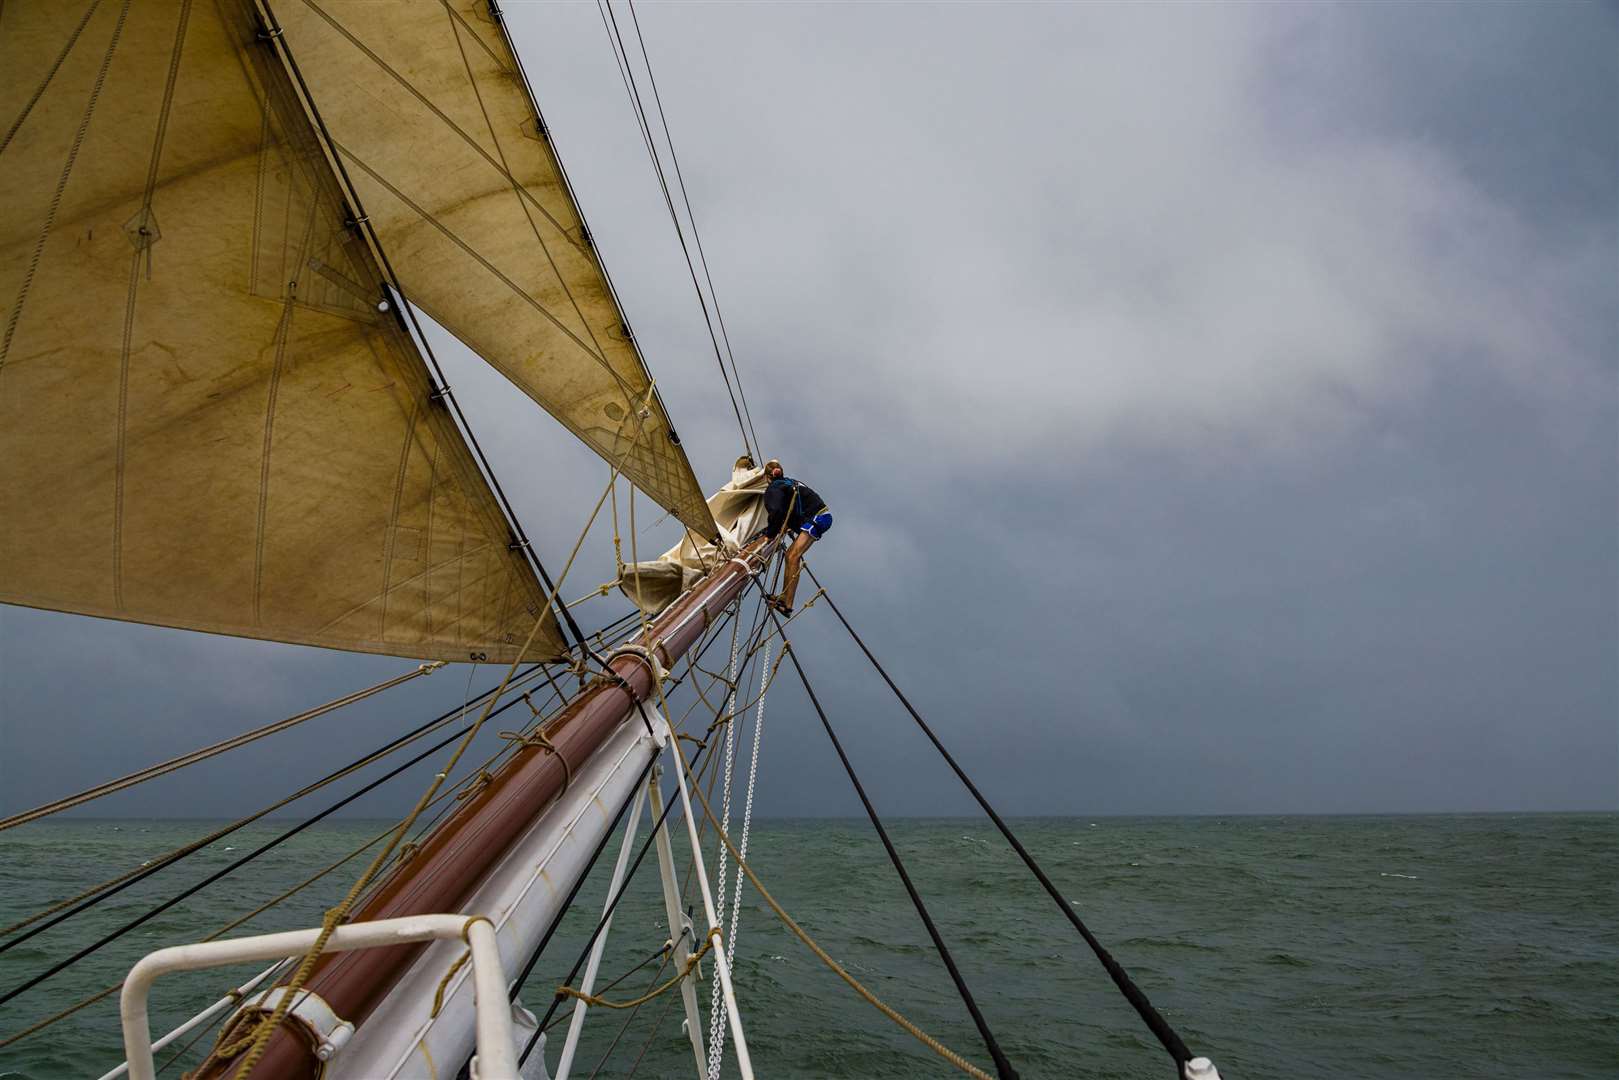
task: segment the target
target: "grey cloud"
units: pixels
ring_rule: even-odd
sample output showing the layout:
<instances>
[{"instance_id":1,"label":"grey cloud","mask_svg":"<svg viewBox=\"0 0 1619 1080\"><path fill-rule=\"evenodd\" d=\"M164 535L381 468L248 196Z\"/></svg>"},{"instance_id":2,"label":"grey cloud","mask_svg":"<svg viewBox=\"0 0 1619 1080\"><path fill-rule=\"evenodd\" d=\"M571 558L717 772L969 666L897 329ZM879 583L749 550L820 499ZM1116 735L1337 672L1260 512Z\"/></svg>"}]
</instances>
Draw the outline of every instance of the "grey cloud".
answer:
<instances>
[{"instance_id":1,"label":"grey cloud","mask_svg":"<svg viewBox=\"0 0 1619 1080\"><path fill-rule=\"evenodd\" d=\"M1611 7L1551 6L680 5L639 8L755 418L768 445L829 498L839 523L813 561L896 675L1007 811L1056 813L1490 809L1619 805L1619 398L1615 370L1619 234L1616 22ZM22 805L394 672L399 664L5 610L5 805ZM703 482L722 482L739 442L697 307L593 8L509 6L520 45L594 232ZM607 469L442 334L436 347L537 544L558 571ZM797 622L796 644L862 770L893 814L970 810L824 610ZM294 741L260 770L232 764L180 790L178 806L214 814L287 788L312 753L351 756L457 697L465 671L438 675L409 707L382 704ZM787 680L771 698L761 792L768 813L856 812L803 696ZM576 598L613 573L605 524L598 525L563 593ZM642 516L642 555L674 540ZM595 601L578 609L589 626L618 612Z\"/></svg>"}]
</instances>

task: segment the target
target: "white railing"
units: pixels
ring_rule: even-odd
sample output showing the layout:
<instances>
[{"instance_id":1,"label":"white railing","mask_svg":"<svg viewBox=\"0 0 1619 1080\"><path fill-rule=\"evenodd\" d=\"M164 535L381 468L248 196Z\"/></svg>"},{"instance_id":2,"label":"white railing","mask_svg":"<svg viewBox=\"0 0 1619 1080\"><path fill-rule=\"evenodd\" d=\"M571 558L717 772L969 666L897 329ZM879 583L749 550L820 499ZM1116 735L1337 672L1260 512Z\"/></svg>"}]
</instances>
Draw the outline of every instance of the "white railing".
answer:
<instances>
[{"instance_id":1,"label":"white railing","mask_svg":"<svg viewBox=\"0 0 1619 1080\"><path fill-rule=\"evenodd\" d=\"M476 1001L477 1076L482 1080L518 1080L511 1010L494 927L486 918L444 914L415 916L343 925L334 930L324 948L328 953L433 940L463 938L471 951ZM123 984L120 1004L128 1071L131 1080L154 1080L155 1074L147 1000L152 983L163 974L239 963L302 956L316 943L321 930L313 929L171 947L149 954L135 965Z\"/></svg>"}]
</instances>

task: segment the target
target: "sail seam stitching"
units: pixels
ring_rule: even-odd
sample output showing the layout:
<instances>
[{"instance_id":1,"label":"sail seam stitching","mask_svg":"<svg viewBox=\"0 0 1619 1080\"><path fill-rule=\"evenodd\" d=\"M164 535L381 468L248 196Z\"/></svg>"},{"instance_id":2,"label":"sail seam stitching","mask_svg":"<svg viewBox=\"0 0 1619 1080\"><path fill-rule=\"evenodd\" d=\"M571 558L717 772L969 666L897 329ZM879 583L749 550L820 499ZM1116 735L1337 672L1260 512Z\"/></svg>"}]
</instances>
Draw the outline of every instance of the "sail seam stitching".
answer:
<instances>
[{"instance_id":1,"label":"sail seam stitching","mask_svg":"<svg viewBox=\"0 0 1619 1080\"><path fill-rule=\"evenodd\" d=\"M48 209L45 220L8 320L4 336L0 341L0 374L3 374L18 322L42 257L45 245L53 228L68 181L85 138L131 6L131 0L124 0L85 109Z\"/></svg>"},{"instance_id":2,"label":"sail seam stitching","mask_svg":"<svg viewBox=\"0 0 1619 1080\"><path fill-rule=\"evenodd\" d=\"M274 341L275 351L266 404L256 525L253 600L254 625L260 625L262 620L262 594L268 508L268 493L273 445L273 435L280 385L284 371L287 342L290 337L292 318L296 304L297 282L295 278L286 285L282 316L278 322ZM318 191L311 189L310 204L303 238L300 244L297 265L301 265L313 234L319 203Z\"/></svg>"},{"instance_id":3,"label":"sail seam stitching","mask_svg":"<svg viewBox=\"0 0 1619 1080\"><path fill-rule=\"evenodd\" d=\"M588 259L591 253L584 244L574 241L568 231L568 227L554 217L502 162L498 162L463 129L445 114L412 84L312 0L303 0L304 4L318 15L369 59L404 88L511 184L553 225L561 232L567 243Z\"/></svg>"},{"instance_id":4,"label":"sail seam stitching","mask_svg":"<svg viewBox=\"0 0 1619 1080\"><path fill-rule=\"evenodd\" d=\"M629 404L634 405L634 388L601 356L594 352L556 316L435 216L378 173L352 150L333 139L333 145L336 150L363 170L374 180L425 222L431 225L476 261L510 290L553 324L610 375L625 395ZM505 367L486 357L484 359L507 374ZM514 382L519 381L509 374Z\"/></svg>"},{"instance_id":5,"label":"sail seam stitching","mask_svg":"<svg viewBox=\"0 0 1619 1080\"><path fill-rule=\"evenodd\" d=\"M119 389L116 437L112 558L114 605L123 610L123 526L125 502L126 458L128 438L128 407L132 344L142 257L146 260L148 279L151 273L151 251L155 238L149 227L152 221L152 206L192 5L192 0L184 0L180 8L162 101L159 111L140 210L133 220L139 223L137 235L131 238L135 245L135 252L131 262L120 356Z\"/></svg>"},{"instance_id":6,"label":"sail seam stitching","mask_svg":"<svg viewBox=\"0 0 1619 1080\"><path fill-rule=\"evenodd\" d=\"M44 94L75 46L91 18L99 7L101 0L93 0L90 5L49 69L0 142L0 153L4 152Z\"/></svg>"},{"instance_id":7,"label":"sail seam stitching","mask_svg":"<svg viewBox=\"0 0 1619 1080\"><path fill-rule=\"evenodd\" d=\"M387 639L387 621L391 595L390 581L396 549L396 540L399 516L411 448L414 444L416 429L421 411L420 401L413 399L411 412L400 451L387 527L385 531L382 583L382 599L379 632L380 638Z\"/></svg>"},{"instance_id":8,"label":"sail seam stitching","mask_svg":"<svg viewBox=\"0 0 1619 1080\"><path fill-rule=\"evenodd\" d=\"M568 285L543 237L530 208L526 187L520 183L512 173L469 60L452 12L446 2L445 9L451 16L451 29L457 43L469 84L477 101L496 151L500 158L501 171L507 178L536 240L556 276L558 283L574 310L598 354L605 357L605 351ZM556 224L548 213L546 218ZM562 230L566 239L567 231Z\"/></svg>"}]
</instances>

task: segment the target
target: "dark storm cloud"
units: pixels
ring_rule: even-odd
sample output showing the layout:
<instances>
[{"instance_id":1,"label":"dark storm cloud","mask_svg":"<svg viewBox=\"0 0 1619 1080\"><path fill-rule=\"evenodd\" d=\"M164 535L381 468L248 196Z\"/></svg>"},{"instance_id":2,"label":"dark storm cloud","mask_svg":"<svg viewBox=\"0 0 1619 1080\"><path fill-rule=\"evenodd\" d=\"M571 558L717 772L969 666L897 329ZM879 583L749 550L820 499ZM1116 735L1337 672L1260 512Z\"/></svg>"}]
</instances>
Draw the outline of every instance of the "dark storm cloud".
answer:
<instances>
[{"instance_id":1,"label":"dark storm cloud","mask_svg":"<svg viewBox=\"0 0 1619 1080\"><path fill-rule=\"evenodd\" d=\"M1007 811L1049 813L1545 808L1619 805L1619 558L1615 298L1619 165L1614 14L1596 5L1214 7L717 5L639 8L755 419L768 445L828 497L839 523L814 562L880 655ZM5 610L5 806L21 806L393 673L401 664ZM595 234L705 486L721 483L739 442L690 287L593 7L508 6L532 77ZM480 435L555 571L607 471L491 372L439 340ZM795 623L805 664L884 808L899 814L968 809L825 610ZM344 760L461 694L465 671L437 674L401 712L378 703L247 764L227 764L129 812L220 813L302 781L314 754ZM815 720L786 674L768 708L762 796L767 814L854 810ZM564 592L577 597L612 573L600 530ZM643 556L673 540L641 517ZM587 626L617 613L582 607Z\"/></svg>"}]
</instances>

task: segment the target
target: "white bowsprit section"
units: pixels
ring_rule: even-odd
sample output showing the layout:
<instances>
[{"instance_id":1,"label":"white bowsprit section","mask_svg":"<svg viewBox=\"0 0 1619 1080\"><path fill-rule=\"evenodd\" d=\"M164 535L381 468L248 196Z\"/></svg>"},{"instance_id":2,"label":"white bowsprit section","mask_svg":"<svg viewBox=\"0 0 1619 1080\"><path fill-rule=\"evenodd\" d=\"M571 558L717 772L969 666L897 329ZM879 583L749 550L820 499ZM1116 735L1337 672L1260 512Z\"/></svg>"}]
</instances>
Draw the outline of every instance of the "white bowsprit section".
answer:
<instances>
[{"instance_id":1,"label":"white bowsprit section","mask_svg":"<svg viewBox=\"0 0 1619 1080\"><path fill-rule=\"evenodd\" d=\"M596 846L633 793L642 773L664 742L659 728L655 738L637 716L625 721L576 772L568 789L542 813L469 898L465 910L486 914L494 924L502 963L514 975L520 972L575 881L585 872ZM437 942L424 951L386 998L359 1027L347 1046L326 1065L325 1080L372 1080L402 1078L433 1080L454 1076L472 1052L476 1009L472 974L463 967L445 984L441 1010L433 1015L434 992L464 951L459 942ZM554 976L537 977L537 986L555 986Z\"/></svg>"},{"instance_id":2,"label":"white bowsprit section","mask_svg":"<svg viewBox=\"0 0 1619 1080\"><path fill-rule=\"evenodd\" d=\"M475 916L435 914L357 923L338 927L328 938L324 951L337 952L434 940L462 942L472 955L471 976L484 1006L475 1011L477 1062L475 1074L483 1080L519 1080L511 1012L505 998L506 985L493 926L488 919ZM133 966L122 987L120 1005L128 1072L132 1080L155 1080L155 1069L147 1006L149 988L162 974L302 955L318 942L322 929L312 929L170 947L150 954ZM335 1030L344 1030L346 1025L332 1016Z\"/></svg>"}]
</instances>

